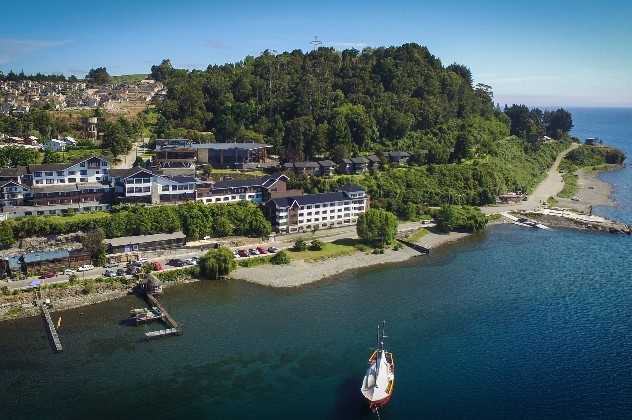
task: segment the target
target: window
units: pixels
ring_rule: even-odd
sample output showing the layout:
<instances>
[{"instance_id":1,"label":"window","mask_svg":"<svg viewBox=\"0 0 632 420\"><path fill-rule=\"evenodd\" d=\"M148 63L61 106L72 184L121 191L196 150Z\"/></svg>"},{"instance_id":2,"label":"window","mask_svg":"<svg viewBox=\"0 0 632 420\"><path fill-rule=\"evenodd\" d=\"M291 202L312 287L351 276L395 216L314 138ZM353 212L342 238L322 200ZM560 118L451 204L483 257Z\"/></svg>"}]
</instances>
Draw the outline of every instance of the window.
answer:
<instances>
[{"instance_id":1,"label":"window","mask_svg":"<svg viewBox=\"0 0 632 420\"><path fill-rule=\"evenodd\" d=\"M88 178L80 178L80 182L88 182Z\"/></svg>"},{"instance_id":2,"label":"window","mask_svg":"<svg viewBox=\"0 0 632 420\"><path fill-rule=\"evenodd\" d=\"M228 201L230 198L227 196L223 198L223 201Z\"/></svg>"},{"instance_id":3,"label":"window","mask_svg":"<svg viewBox=\"0 0 632 420\"><path fill-rule=\"evenodd\" d=\"M161 188L163 192L165 191L169 191L169 186L167 185L163 185Z\"/></svg>"},{"instance_id":4,"label":"window","mask_svg":"<svg viewBox=\"0 0 632 420\"><path fill-rule=\"evenodd\" d=\"M80 167L86 167L86 163L85 162L81 162L80 165Z\"/></svg>"},{"instance_id":5,"label":"window","mask_svg":"<svg viewBox=\"0 0 632 420\"><path fill-rule=\"evenodd\" d=\"M134 187L128 187L126 190L127 193L134 193Z\"/></svg>"},{"instance_id":6,"label":"window","mask_svg":"<svg viewBox=\"0 0 632 420\"><path fill-rule=\"evenodd\" d=\"M38 171L34 173L34 176L37 177L42 177L42 172L40 172Z\"/></svg>"},{"instance_id":7,"label":"window","mask_svg":"<svg viewBox=\"0 0 632 420\"><path fill-rule=\"evenodd\" d=\"M134 187L134 192L137 193L141 193L143 192L143 188L141 187Z\"/></svg>"},{"instance_id":8,"label":"window","mask_svg":"<svg viewBox=\"0 0 632 420\"><path fill-rule=\"evenodd\" d=\"M54 172L45 172L45 176L54 176Z\"/></svg>"},{"instance_id":9,"label":"window","mask_svg":"<svg viewBox=\"0 0 632 420\"><path fill-rule=\"evenodd\" d=\"M41 184L44 182L41 180L36 180L35 183L37 184Z\"/></svg>"},{"instance_id":10,"label":"window","mask_svg":"<svg viewBox=\"0 0 632 420\"><path fill-rule=\"evenodd\" d=\"M221 201L221 197L216 197L218 198L215 198L216 203L217 202Z\"/></svg>"},{"instance_id":11,"label":"window","mask_svg":"<svg viewBox=\"0 0 632 420\"><path fill-rule=\"evenodd\" d=\"M76 182L76 178L68 178L68 183L74 183Z\"/></svg>"},{"instance_id":12,"label":"window","mask_svg":"<svg viewBox=\"0 0 632 420\"><path fill-rule=\"evenodd\" d=\"M46 184L52 184L54 183L54 179L46 179Z\"/></svg>"},{"instance_id":13,"label":"window","mask_svg":"<svg viewBox=\"0 0 632 420\"><path fill-rule=\"evenodd\" d=\"M101 166L105 166L104 167L108 165L108 162L106 161L101 161Z\"/></svg>"},{"instance_id":14,"label":"window","mask_svg":"<svg viewBox=\"0 0 632 420\"><path fill-rule=\"evenodd\" d=\"M80 175L87 175L87 170L81 170L80 173Z\"/></svg>"},{"instance_id":15,"label":"window","mask_svg":"<svg viewBox=\"0 0 632 420\"><path fill-rule=\"evenodd\" d=\"M64 179L58 179L58 183L64 183L67 181Z\"/></svg>"},{"instance_id":16,"label":"window","mask_svg":"<svg viewBox=\"0 0 632 420\"><path fill-rule=\"evenodd\" d=\"M142 187L142 191L145 192L150 192L151 188L152 187L146 186L148 187Z\"/></svg>"}]
</instances>

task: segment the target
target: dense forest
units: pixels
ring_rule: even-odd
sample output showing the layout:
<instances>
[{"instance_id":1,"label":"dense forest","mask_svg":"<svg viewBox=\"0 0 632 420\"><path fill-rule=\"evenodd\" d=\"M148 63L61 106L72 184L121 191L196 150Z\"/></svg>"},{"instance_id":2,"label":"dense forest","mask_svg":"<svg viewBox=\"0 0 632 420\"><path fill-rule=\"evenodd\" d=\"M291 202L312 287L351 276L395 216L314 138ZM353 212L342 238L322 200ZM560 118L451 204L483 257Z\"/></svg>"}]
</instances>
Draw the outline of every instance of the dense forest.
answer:
<instances>
[{"instance_id":1,"label":"dense forest","mask_svg":"<svg viewBox=\"0 0 632 420\"><path fill-rule=\"evenodd\" d=\"M453 64L446 67L424 47L414 44L406 44L399 47L337 51L331 48L322 48L306 53L298 50L276 54L267 51L257 57L248 57L235 64L211 65L204 71L174 69L168 59L152 69L152 77L165 83L168 89L167 99L159 105L160 116L156 135L169 137L175 128L212 133L217 141L247 140L271 143L284 158L298 160L323 156L342 158L359 152L390 149L396 141L405 145L409 151L422 150L431 154L438 160L464 158L490 147L490 141L509 135L509 120L502 111L494 107L491 88L481 84L473 86L471 71L465 66Z\"/></svg>"}]
</instances>

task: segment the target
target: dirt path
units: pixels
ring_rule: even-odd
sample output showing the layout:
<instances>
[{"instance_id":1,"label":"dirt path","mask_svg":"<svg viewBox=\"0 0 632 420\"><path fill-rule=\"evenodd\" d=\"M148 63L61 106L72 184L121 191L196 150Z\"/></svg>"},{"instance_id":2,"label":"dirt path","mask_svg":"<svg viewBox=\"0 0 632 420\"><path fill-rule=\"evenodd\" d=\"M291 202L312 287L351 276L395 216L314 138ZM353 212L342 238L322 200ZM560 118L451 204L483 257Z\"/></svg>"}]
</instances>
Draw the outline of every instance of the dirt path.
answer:
<instances>
[{"instance_id":1,"label":"dirt path","mask_svg":"<svg viewBox=\"0 0 632 420\"><path fill-rule=\"evenodd\" d=\"M571 151L580 146L575 142L567 149L559 154L555 161L549 170L546 177L528 197L528 199L519 203L503 205L495 205L480 207L485 214L490 214L514 211L525 211L534 210L542 206L549 197L557 195L564 187L564 183L561 175L558 169L563 158Z\"/></svg>"}]
</instances>

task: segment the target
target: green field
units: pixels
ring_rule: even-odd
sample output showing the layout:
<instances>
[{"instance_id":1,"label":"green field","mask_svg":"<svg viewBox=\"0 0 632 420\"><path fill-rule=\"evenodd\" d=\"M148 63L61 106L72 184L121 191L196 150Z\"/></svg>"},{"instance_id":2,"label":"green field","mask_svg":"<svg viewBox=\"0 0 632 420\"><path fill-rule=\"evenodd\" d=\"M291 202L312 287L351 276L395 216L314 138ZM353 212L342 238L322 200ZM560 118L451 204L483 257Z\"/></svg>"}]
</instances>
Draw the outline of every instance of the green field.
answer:
<instances>
[{"instance_id":1,"label":"green field","mask_svg":"<svg viewBox=\"0 0 632 420\"><path fill-rule=\"evenodd\" d=\"M147 78L149 76L146 74L128 74L130 75L126 75L110 76L112 77L112 81L116 83L131 83L138 82Z\"/></svg>"}]
</instances>

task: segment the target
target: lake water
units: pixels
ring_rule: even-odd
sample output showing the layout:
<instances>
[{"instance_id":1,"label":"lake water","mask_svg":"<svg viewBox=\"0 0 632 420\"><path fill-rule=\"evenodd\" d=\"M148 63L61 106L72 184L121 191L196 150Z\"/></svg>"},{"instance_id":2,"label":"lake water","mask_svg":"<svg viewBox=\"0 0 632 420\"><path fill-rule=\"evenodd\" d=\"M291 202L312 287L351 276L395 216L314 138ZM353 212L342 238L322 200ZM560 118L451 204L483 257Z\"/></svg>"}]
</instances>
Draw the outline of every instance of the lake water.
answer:
<instances>
[{"instance_id":1,"label":"lake water","mask_svg":"<svg viewBox=\"0 0 632 420\"><path fill-rule=\"evenodd\" d=\"M405 264L355 272L295 290L270 289L239 282L218 283L208 282L168 289L162 301L184 328L183 336L145 343L141 338L145 328L119 325L130 308L142 304L134 296L92 307L65 312L61 334L65 352L52 355L39 317L0 324L0 419L371 419L358 390L379 320L387 319L388 344L396 355L397 373L394 399L382 413L383 419L630 418L632 411L632 237L569 231L535 231L503 225ZM632 110L610 123L613 110L574 110L577 136L594 134L630 152ZM603 176L616 184L617 207L598 210L631 221L630 173L628 169Z\"/></svg>"}]
</instances>

